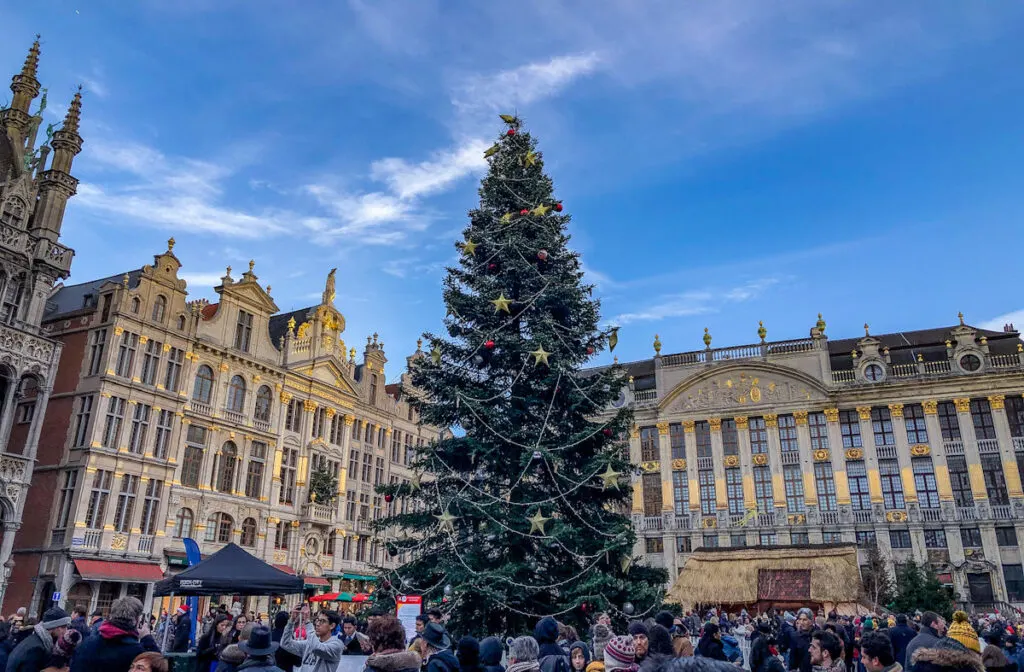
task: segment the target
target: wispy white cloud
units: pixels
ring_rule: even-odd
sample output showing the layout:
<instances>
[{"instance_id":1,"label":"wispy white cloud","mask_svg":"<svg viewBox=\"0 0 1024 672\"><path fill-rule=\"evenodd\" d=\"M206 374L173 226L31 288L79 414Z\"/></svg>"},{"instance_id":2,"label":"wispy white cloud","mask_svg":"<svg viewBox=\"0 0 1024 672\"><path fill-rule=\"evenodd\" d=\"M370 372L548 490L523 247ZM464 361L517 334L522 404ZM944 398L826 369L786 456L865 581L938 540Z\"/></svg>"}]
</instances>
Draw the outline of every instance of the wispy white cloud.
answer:
<instances>
[{"instance_id":1,"label":"wispy white cloud","mask_svg":"<svg viewBox=\"0 0 1024 672\"><path fill-rule=\"evenodd\" d=\"M981 322L978 326L984 329L1002 331L1005 325L1012 324L1019 331L1024 330L1024 309L1021 309L1003 314Z\"/></svg>"},{"instance_id":2,"label":"wispy white cloud","mask_svg":"<svg viewBox=\"0 0 1024 672\"><path fill-rule=\"evenodd\" d=\"M459 145L436 153L431 159L414 164L400 158L386 158L375 161L371 166L371 177L388 185L389 189L400 199L409 199L431 195L447 188L460 179L486 168L487 164L483 154L489 144L481 139L470 139Z\"/></svg>"},{"instance_id":3,"label":"wispy white cloud","mask_svg":"<svg viewBox=\"0 0 1024 672\"><path fill-rule=\"evenodd\" d=\"M663 320L669 318L693 316L719 312L724 306L749 301L760 296L772 287L780 283L781 279L777 277L765 277L731 287L720 288L706 288L679 293L662 295L641 308L618 315L612 322L622 325L635 322Z\"/></svg>"},{"instance_id":4,"label":"wispy white cloud","mask_svg":"<svg viewBox=\"0 0 1024 672\"><path fill-rule=\"evenodd\" d=\"M211 272L179 273L178 277L185 280L189 287L189 291L207 289L221 284L221 279L224 275L224 271L219 272Z\"/></svg>"},{"instance_id":5,"label":"wispy white cloud","mask_svg":"<svg viewBox=\"0 0 1024 672\"><path fill-rule=\"evenodd\" d=\"M490 74L476 74L468 77L453 89L452 104L461 111L504 110L511 106L525 106L555 95L577 78L594 72L602 61L596 52L560 55Z\"/></svg>"}]
</instances>

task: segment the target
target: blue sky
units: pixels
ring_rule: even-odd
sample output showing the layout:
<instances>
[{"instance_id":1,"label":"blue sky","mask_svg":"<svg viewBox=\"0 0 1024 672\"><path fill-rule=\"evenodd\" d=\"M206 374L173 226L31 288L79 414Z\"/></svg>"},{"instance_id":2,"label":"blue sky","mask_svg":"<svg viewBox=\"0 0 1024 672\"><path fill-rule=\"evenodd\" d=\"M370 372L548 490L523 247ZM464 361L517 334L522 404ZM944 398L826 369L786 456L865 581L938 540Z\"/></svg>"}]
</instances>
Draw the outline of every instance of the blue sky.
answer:
<instances>
[{"instance_id":1,"label":"blue sky","mask_svg":"<svg viewBox=\"0 0 1024 672\"><path fill-rule=\"evenodd\" d=\"M0 76L17 72L34 33L44 34L40 73L56 121L79 83L84 84L83 133L87 144L74 169L83 184L68 208L63 241L77 250L71 283L145 264L173 234L192 292L207 296L226 265L243 270L249 258L283 310L316 302L328 269L338 266L338 307L347 316L349 342L379 331L397 375L420 330L436 328L444 314L439 287L484 167L481 151L501 129L498 112L518 111L538 138L558 194L573 217L573 240L602 299L605 319L623 325L617 354L624 360L649 356L655 332L668 353L699 348L705 326L718 346L752 342L760 319L773 339L804 337L822 311L833 337L855 336L868 321L873 333L953 324L960 309L973 324L1024 323L1020 280L1024 182L1024 5L936 0L903 3L632 0L524 0L513 4L442 0L360 0L283 3L266 0L51 0L0 7Z\"/></svg>"}]
</instances>

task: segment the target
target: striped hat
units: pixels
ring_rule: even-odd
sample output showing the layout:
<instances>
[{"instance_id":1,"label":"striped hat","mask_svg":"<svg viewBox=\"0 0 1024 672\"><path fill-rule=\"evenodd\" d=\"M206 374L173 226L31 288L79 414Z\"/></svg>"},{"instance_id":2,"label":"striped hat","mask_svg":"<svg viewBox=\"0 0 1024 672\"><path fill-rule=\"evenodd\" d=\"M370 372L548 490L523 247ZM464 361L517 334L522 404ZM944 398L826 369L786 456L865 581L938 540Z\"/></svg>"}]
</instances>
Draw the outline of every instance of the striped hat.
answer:
<instances>
[{"instance_id":1,"label":"striped hat","mask_svg":"<svg viewBox=\"0 0 1024 672\"><path fill-rule=\"evenodd\" d=\"M606 670L622 669L631 667L635 661L635 645L632 637L628 635L616 636L609 640L604 649L604 661Z\"/></svg>"}]
</instances>

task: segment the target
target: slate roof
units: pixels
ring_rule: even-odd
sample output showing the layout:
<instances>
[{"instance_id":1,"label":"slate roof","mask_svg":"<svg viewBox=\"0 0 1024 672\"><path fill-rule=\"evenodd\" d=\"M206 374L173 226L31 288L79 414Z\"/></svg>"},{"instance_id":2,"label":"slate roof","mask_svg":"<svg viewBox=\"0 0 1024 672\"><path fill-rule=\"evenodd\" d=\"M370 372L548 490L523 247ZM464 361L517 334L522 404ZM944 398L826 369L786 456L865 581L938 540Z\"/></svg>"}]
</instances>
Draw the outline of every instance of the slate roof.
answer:
<instances>
[{"instance_id":1,"label":"slate roof","mask_svg":"<svg viewBox=\"0 0 1024 672\"><path fill-rule=\"evenodd\" d=\"M50 298L47 303L42 320L46 322L52 321L68 315L75 314L85 309L91 310L95 308L99 292L99 288L108 282L122 283L125 272L123 272L111 276L73 285L66 285L57 290ZM133 287L138 285L141 269L126 271L129 276L129 285ZM85 304L88 296L90 303Z\"/></svg>"}]
</instances>

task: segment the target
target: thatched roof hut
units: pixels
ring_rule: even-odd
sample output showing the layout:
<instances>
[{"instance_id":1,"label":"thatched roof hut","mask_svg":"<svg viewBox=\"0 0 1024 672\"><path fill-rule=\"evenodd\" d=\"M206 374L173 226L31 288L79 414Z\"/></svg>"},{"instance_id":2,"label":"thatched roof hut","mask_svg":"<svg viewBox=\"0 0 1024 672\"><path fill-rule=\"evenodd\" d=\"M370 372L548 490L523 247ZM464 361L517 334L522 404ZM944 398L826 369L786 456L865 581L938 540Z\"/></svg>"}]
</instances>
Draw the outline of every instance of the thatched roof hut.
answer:
<instances>
[{"instance_id":1,"label":"thatched roof hut","mask_svg":"<svg viewBox=\"0 0 1024 672\"><path fill-rule=\"evenodd\" d=\"M822 606L827 610L836 609L841 612L855 613L862 586L856 546L849 544L826 544L828 545L772 546L737 548L699 548L690 555L678 578L666 596L667 601L680 603L684 608L707 606L721 607L729 610L743 608L764 611L773 606L780 609L790 609L805 606Z\"/></svg>"}]
</instances>

